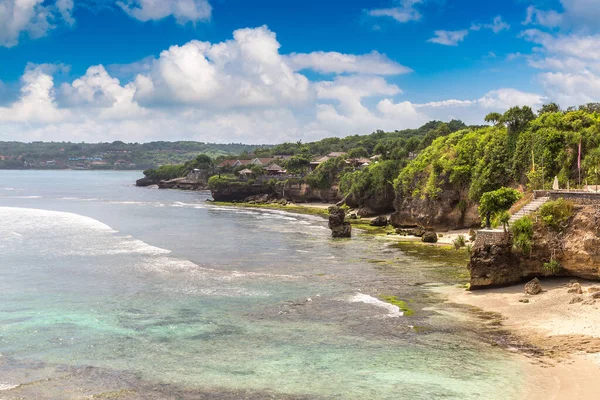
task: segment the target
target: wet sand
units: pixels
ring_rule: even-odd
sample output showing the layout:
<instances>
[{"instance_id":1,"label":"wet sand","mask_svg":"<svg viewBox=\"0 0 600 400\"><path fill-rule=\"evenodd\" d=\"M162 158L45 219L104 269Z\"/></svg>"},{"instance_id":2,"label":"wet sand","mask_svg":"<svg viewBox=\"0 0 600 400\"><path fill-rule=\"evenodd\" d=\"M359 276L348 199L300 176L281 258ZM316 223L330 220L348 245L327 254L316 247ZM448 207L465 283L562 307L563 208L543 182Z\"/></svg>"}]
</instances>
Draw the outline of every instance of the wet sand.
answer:
<instances>
[{"instance_id":1,"label":"wet sand","mask_svg":"<svg viewBox=\"0 0 600 400\"><path fill-rule=\"evenodd\" d=\"M522 284L506 288L480 290L471 292L452 287L439 288L435 290L447 296L450 303L471 306L490 313L497 313L501 316L499 324L501 328L507 330L536 350L535 354L517 355L523 359L528 377L523 399L595 399L600 397L600 300L594 301L587 289L600 285L579 280L584 294L569 293L571 279L542 280L543 292L534 296L524 294ZM518 354L523 352L509 345L508 350ZM573 302L577 298L584 300Z\"/></svg>"}]
</instances>

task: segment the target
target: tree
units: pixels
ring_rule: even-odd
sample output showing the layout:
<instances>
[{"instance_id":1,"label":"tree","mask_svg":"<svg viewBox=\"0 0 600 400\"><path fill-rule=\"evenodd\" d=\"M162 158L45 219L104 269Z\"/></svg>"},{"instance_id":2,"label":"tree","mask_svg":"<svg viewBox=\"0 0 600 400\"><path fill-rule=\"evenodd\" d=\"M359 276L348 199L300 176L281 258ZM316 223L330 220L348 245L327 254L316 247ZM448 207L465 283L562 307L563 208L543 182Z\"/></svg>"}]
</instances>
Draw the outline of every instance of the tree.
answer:
<instances>
[{"instance_id":1,"label":"tree","mask_svg":"<svg viewBox=\"0 0 600 400\"><path fill-rule=\"evenodd\" d=\"M553 102L552 103L544 104L540 109L538 113L540 116L544 114L560 112L561 110L559 105Z\"/></svg>"},{"instance_id":2,"label":"tree","mask_svg":"<svg viewBox=\"0 0 600 400\"><path fill-rule=\"evenodd\" d=\"M494 191L484 193L480 199L479 212L482 219L485 219L487 228L491 228L491 218L510 209L514 203L521 199L522 195L519 191L511 188L503 187Z\"/></svg>"},{"instance_id":3,"label":"tree","mask_svg":"<svg viewBox=\"0 0 600 400\"><path fill-rule=\"evenodd\" d=\"M500 122L506 124L509 134L510 135L514 135L524 131L528 124L535 119L535 115L533 111L529 106L525 106L521 107L515 106L506 111L502 117Z\"/></svg>"},{"instance_id":4,"label":"tree","mask_svg":"<svg viewBox=\"0 0 600 400\"><path fill-rule=\"evenodd\" d=\"M368 154L367 150L363 147L352 148L348 153L348 157L351 158L359 158L366 157L369 155Z\"/></svg>"},{"instance_id":5,"label":"tree","mask_svg":"<svg viewBox=\"0 0 600 400\"><path fill-rule=\"evenodd\" d=\"M497 112L491 112L485 116L485 122L494 124L495 125L501 122L502 120L502 114L501 114Z\"/></svg>"}]
</instances>

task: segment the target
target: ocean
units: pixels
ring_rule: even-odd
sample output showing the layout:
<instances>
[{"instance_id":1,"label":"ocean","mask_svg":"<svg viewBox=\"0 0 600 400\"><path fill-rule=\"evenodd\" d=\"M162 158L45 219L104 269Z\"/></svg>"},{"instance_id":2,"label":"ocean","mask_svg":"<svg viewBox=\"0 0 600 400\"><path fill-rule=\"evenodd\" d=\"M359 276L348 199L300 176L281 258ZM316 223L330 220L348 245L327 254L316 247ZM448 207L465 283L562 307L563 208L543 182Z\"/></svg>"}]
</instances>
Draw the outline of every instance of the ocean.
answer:
<instances>
[{"instance_id":1,"label":"ocean","mask_svg":"<svg viewBox=\"0 0 600 400\"><path fill-rule=\"evenodd\" d=\"M100 398L151 399L518 399L523 383L522 363L508 352L485 341L465 312L449 305L430 287L459 284L465 269L459 258L398 248L392 240L354 232L352 240L333 240L322 217L212 205L209 192L187 192L134 187L140 172L95 171L0 171L0 399L77 399ZM408 312L380 300L390 295L407 303Z\"/></svg>"}]
</instances>

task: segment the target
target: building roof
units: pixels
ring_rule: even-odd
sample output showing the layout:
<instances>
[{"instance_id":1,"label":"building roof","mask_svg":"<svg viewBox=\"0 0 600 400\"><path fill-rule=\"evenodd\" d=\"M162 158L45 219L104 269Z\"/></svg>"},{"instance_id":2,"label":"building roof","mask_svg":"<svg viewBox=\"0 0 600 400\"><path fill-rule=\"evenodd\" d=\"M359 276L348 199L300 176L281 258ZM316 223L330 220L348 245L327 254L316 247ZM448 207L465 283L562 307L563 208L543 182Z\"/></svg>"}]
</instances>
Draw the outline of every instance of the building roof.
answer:
<instances>
[{"instance_id":1,"label":"building roof","mask_svg":"<svg viewBox=\"0 0 600 400\"><path fill-rule=\"evenodd\" d=\"M332 152L327 155L327 156L331 158L339 157L348 154L345 152Z\"/></svg>"},{"instance_id":2,"label":"building roof","mask_svg":"<svg viewBox=\"0 0 600 400\"><path fill-rule=\"evenodd\" d=\"M253 160L237 160L236 163L238 163L238 162L242 165L247 165L251 164Z\"/></svg>"},{"instance_id":3,"label":"building roof","mask_svg":"<svg viewBox=\"0 0 600 400\"><path fill-rule=\"evenodd\" d=\"M256 158L251 162L254 164L267 165L275 161L275 158Z\"/></svg>"},{"instance_id":4,"label":"building roof","mask_svg":"<svg viewBox=\"0 0 600 400\"><path fill-rule=\"evenodd\" d=\"M283 171L283 168L280 166L274 163L270 165L265 169L268 171Z\"/></svg>"},{"instance_id":5,"label":"building roof","mask_svg":"<svg viewBox=\"0 0 600 400\"><path fill-rule=\"evenodd\" d=\"M221 162L218 166L219 167L228 167L233 165L234 163L235 165L236 160L228 159L230 160L225 160Z\"/></svg>"},{"instance_id":6,"label":"building roof","mask_svg":"<svg viewBox=\"0 0 600 400\"><path fill-rule=\"evenodd\" d=\"M252 174L253 172L252 170L245 168L247 169L244 169L240 171L239 170L239 174L244 174L242 175L248 174Z\"/></svg>"}]
</instances>

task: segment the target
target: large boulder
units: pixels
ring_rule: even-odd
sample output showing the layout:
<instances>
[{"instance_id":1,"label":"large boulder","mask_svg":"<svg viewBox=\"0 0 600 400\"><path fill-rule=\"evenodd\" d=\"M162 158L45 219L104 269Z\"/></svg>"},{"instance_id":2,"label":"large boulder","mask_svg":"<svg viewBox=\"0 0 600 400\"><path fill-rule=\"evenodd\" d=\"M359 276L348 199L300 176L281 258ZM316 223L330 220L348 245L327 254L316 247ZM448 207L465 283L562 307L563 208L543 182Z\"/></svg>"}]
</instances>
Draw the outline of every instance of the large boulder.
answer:
<instances>
[{"instance_id":1,"label":"large boulder","mask_svg":"<svg viewBox=\"0 0 600 400\"><path fill-rule=\"evenodd\" d=\"M368 207L363 207L357 210L357 215L361 217L362 218L367 218L376 216L377 214L374 210Z\"/></svg>"},{"instance_id":2,"label":"large boulder","mask_svg":"<svg viewBox=\"0 0 600 400\"><path fill-rule=\"evenodd\" d=\"M434 231L433 231L429 230L431 231L426 231L422 236L422 242L427 243L437 243L438 239L437 233Z\"/></svg>"},{"instance_id":3,"label":"large boulder","mask_svg":"<svg viewBox=\"0 0 600 400\"><path fill-rule=\"evenodd\" d=\"M378 216L370 222L371 227L372 226L379 227L386 227L388 224L388 219L384 216Z\"/></svg>"},{"instance_id":4,"label":"large boulder","mask_svg":"<svg viewBox=\"0 0 600 400\"><path fill-rule=\"evenodd\" d=\"M536 295L542 292L542 286L538 278L535 278L524 285L524 292L529 295Z\"/></svg>"},{"instance_id":5,"label":"large boulder","mask_svg":"<svg viewBox=\"0 0 600 400\"><path fill-rule=\"evenodd\" d=\"M158 182L152 179L145 177L144 178L138 179L136 182L136 186L140 187L144 187L154 185L158 183Z\"/></svg>"},{"instance_id":6,"label":"large boulder","mask_svg":"<svg viewBox=\"0 0 600 400\"><path fill-rule=\"evenodd\" d=\"M329 223L328 225L332 232L332 237L337 238L351 238L351 224L345 221L345 214L344 210L339 207L335 206L328 207L329 217Z\"/></svg>"}]
</instances>

